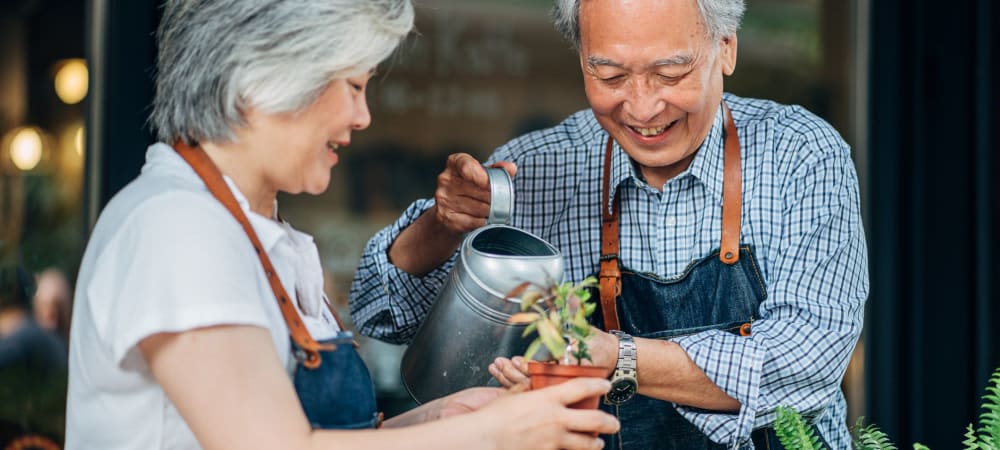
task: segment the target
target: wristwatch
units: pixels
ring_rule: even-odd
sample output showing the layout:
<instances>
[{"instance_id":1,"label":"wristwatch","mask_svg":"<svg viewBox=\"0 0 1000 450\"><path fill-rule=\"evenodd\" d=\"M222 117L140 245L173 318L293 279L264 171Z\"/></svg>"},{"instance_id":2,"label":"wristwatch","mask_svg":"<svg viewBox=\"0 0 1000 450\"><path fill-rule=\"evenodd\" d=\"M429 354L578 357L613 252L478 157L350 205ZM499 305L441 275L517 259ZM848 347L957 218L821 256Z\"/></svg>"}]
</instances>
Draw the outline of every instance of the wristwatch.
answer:
<instances>
[{"instance_id":1,"label":"wristwatch","mask_svg":"<svg viewBox=\"0 0 1000 450\"><path fill-rule=\"evenodd\" d=\"M617 364L611 379L612 386L610 390L605 396L605 403L613 405L619 405L631 399L636 393L638 386L636 366L636 346L632 336L623 332L616 330L610 332L619 338L619 350Z\"/></svg>"}]
</instances>

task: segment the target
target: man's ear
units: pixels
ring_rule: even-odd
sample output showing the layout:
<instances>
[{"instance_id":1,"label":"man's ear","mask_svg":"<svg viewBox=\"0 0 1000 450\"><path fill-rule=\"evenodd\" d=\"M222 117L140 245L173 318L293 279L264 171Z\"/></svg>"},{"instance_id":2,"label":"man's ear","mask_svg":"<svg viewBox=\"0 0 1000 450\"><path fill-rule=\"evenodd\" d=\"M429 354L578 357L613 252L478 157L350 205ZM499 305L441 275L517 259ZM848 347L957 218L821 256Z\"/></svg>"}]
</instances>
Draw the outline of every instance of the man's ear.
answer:
<instances>
[{"instance_id":1,"label":"man's ear","mask_svg":"<svg viewBox=\"0 0 1000 450\"><path fill-rule=\"evenodd\" d=\"M720 44L720 55L722 66L723 74L727 76L732 75L735 70L737 58L737 38L735 34L722 37Z\"/></svg>"}]
</instances>

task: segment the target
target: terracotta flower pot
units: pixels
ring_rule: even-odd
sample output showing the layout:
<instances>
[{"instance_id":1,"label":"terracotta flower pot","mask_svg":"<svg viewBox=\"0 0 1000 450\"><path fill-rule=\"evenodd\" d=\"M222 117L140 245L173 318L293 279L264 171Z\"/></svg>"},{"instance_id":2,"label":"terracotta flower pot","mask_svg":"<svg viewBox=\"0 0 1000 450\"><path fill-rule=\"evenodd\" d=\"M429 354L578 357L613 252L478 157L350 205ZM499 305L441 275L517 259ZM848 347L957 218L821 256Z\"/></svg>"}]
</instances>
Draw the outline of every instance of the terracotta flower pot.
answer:
<instances>
[{"instance_id":1,"label":"terracotta flower pot","mask_svg":"<svg viewBox=\"0 0 1000 450\"><path fill-rule=\"evenodd\" d=\"M607 378L608 368L596 366L568 365L528 361L528 373L530 377L530 385L532 390L538 389L562 383L576 377L584 377ZM570 408L581 409L596 409L600 400L600 396L593 396L569 405Z\"/></svg>"}]
</instances>

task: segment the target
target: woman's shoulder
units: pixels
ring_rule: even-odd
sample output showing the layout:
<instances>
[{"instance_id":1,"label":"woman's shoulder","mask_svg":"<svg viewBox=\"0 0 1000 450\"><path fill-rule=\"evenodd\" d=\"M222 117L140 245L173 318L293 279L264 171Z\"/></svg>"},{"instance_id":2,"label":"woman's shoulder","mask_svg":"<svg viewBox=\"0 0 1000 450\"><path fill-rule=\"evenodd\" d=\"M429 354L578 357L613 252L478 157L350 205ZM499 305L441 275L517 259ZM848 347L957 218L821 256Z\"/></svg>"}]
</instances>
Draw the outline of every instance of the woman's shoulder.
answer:
<instances>
[{"instance_id":1,"label":"woman's shoulder","mask_svg":"<svg viewBox=\"0 0 1000 450\"><path fill-rule=\"evenodd\" d=\"M122 228L136 228L140 230L153 230L159 233L173 234L200 230L200 234L211 233L215 231L240 231L238 226L229 213L204 187L190 186L182 181L161 177L146 177L142 175L113 197L101 214L98 226L103 222L117 225Z\"/></svg>"},{"instance_id":2,"label":"woman's shoulder","mask_svg":"<svg viewBox=\"0 0 1000 450\"><path fill-rule=\"evenodd\" d=\"M113 248L122 249L142 249L176 253L183 251L205 253L221 252L226 254L245 245L245 237L242 228L224 207L201 185L182 179L150 173L144 173L115 195L101 213L88 244L88 252L103 253Z\"/></svg>"}]
</instances>

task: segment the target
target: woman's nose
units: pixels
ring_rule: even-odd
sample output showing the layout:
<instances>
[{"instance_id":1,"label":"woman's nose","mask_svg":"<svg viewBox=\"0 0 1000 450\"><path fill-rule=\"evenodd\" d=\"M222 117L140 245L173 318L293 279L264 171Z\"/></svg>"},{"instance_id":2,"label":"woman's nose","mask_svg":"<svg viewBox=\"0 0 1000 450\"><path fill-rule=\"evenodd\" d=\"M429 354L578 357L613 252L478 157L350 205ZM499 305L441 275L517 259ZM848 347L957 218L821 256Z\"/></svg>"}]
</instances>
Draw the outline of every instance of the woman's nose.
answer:
<instances>
[{"instance_id":1,"label":"woman's nose","mask_svg":"<svg viewBox=\"0 0 1000 450\"><path fill-rule=\"evenodd\" d=\"M355 112L354 119L352 123L352 128L356 130L363 130L369 127L372 121L370 111L367 104L366 96L362 95L358 97Z\"/></svg>"}]
</instances>

